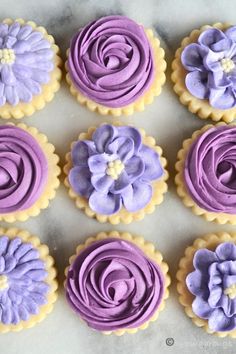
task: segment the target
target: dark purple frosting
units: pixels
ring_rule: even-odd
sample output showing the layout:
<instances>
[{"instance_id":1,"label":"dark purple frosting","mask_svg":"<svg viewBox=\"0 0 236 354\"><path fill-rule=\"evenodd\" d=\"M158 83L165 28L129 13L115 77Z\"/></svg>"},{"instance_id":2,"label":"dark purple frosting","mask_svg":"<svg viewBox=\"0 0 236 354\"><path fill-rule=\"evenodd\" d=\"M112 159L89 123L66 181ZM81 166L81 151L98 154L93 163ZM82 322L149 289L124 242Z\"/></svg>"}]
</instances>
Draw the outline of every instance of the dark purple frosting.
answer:
<instances>
[{"instance_id":1,"label":"dark purple frosting","mask_svg":"<svg viewBox=\"0 0 236 354\"><path fill-rule=\"evenodd\" d=\"M94 101L105 106L114 108L126 106L139 98L149 87L154 75L153 60L152 50L142 26L137 24L130 19L124 16L107 16L91 23L75 34L71 41L68 62L68 69L72 80L77 89L85 96Z\"/></svg>"},{"instance_id":2,"label":"dark purple frosting","mask_svg":"<svg viewBox=\"0 0 236 354\"><path fill-rule=\"evenodd\" d=\"M208 99L211 106L220 109L229 109L236 106L236 25L224 31L222 31L216 28L211 28L204 31L200 34L197 43L191 43L184 48L181 58L183 65L188 72L185 79L186 86L192 95L200 99Z\"/></svg>"},{"instance_id":3,"label":"dark purple frosting","mask_svg":"<svg viewBox=\"0 0 236 354\"><path fill-rule=\"evenodd\" d=\"M193 312L199 317L208 320L209 328L214 331L230 331L236 329L236 248L235 244L229 243L222 243L213 251L206 249L201 249L196 252L193 259L194 271L187 276L186 283L189 290L195 297L192 306Z\"/></svg>"},{"instance_id":4,"label":"dark purple frosting","mask_svg":"<svg viewBox=\"0 0 236 354\"><path fill-rule=\"evenodd\" d=\"M163 297L164 285L163 275L156 263L146 257L142 250L132 243L126 241L113 238L107 239L95 242L82 251L73 262L69 268L66 283L66 295L69 303L72 307L87 323L91 327L97 330L104 331L110 331L127 328L136 328L150 319L157 309Z\"/></svg>"},{"instance_id":5,"label":"dark purple frosting","mask_svg":"<svg viewBox=\"0 0 236 354\"><path fill-rule=\"evenodd\" d=\"M110 215L117 213L122 206L130 212L134 212L143 208L148 204L152 197L152 181L159 179L164 173L158 154L152 149L147 146L142 144L142 138L139 131L133 127L125 126L117 127L110 125L103 125L94 132L91 140L78 141L73 147L72 152L72 162L73 166L69 173L69 182L74 192L88 199L90 208L99 214Z\"/></svg>"},{"instance_id":6,"label":"dark purple frosting","mask_svg":"<svg viewBox=\"0 0 236 354\"><path fill-rule=\"evenodd\" d=\"M49 289L49 285L45 281L48 274L45 268L44 262L40 259L38 250L30 243L24 242L18 237L11 239L7 236L2 235L0 238L0 323L17 325L21 321L27 321L31 315L38 314L41 306L47 303L47 294Z\"/></svg>"},{"instance_id":7,"label":"dark purple frosting","mask_svg":"<svg viewBox=\"0 0 236 354\"><path fill-rule=\"evenodd\" d=\"M185 162L184 175L185 183L189 193L198 206L208 211L215 212L222 212L230 214L236 214L236 126L220 126L214 127L201 134L193 143L190 148Z\"/></svg>"},{"instance_id":8,"label":"dark purple frosting","mask_svg":"<svg viewBox=\"0 0 236 354\"><path fill-rule=\"evenodd\" d=\"M0 214L4 214L26 209L31 207L41 195L47 179L48 173L48 167L47 160L41 148L38 143L31 134L24 130L15 126L7 125L0 125Z\"/></svg>"}]
</instances>

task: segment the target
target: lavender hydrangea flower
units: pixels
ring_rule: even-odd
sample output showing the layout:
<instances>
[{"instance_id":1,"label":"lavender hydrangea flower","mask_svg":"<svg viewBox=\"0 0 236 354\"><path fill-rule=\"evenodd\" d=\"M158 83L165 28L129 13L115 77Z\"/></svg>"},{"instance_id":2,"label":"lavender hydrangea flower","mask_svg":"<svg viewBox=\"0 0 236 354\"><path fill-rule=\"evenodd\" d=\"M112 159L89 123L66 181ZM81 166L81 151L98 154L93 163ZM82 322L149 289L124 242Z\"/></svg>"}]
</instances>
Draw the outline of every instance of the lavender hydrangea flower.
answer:
<instances>
[{"instance_id":1,"label":"lavender hydrangea flower","mask_svg":"<svg viewBox=\"0 0 236 354\"><path fill-rule=\"evenodd\" d=\"M201 249L196 252L194 256L193 263L195 270L187 276L186 283L189 290L195 297L192 306L193 312L199 317L208 320L209 328L214 331L230 331L236 328L236 245L228 242L220 244L214 251L206 249Z\"/></svg>"},{"instance_id":2,"label":"lavender hydrangea flower","mask_svg":"<svg viewBox=\"0 0 236 354\"><path fill-rule=\"evenodd\" d=\"M49 82L51 72L54 66L53 61L53 53L50 42L46 40L41 32L35 30L29 25L22 25L16 21L13 24L9 25L5 23L0 23L0 107L7 103L8 103L14 106L21 102L30 102L34 95L40 94L42 89L41 85Z\"/></svg>"},{"instance_id":3,"label":"lavender hydrangea flower","mask_svg":"<svg viewBox=\"0 0 236 354\"><path fill-rule=\"evenodd\" d=\"M73 166L69 174L69 182L75 192L80 195L88 199L90 208L99 214L110 215L116 213L123 207L132 212L142 209L151 200L152 194L152 188L151 181L155 180L161 177L164 172L158 154L152 149L147 146L142 144L142 139L138 130L132 127L125 126L119 127L115 127L111 125L103 125L94 132L91 140L78 141L73 148L72 153L72 160Z\"/></svg>"},{"instance_id":4,"label":"lavender hydrangea flower","mask_svg":"<svg viewBox=\"0 0 236 354\"><path fill-rule=\"evenodd\" d=\"M38 313L39 307L46 303L47 301L48 284L44 281L47 276L47 272L43 261L39 259L39 255L38 250L34 248L32 244L24 242L18 237L11 240L6 236L0 236L0 323L17 325L21 321L25 321L29 319L30 315Z\"/></svg>"},{"instance_id":5,"label":"lavender hydrangea flower","mask_svg":"<svg viewBox=\"0 0 236 354\"><path fill-rule=\"evenodd\" d=\"M218 109L229 109L236 106L236 25L228 29L224 32L215 28L208 29L201 33L197 43L192 43L185 47L182 53L181 60L183 65L188 72L185 79L186 86L192 95L200 99L208 99L211 106Z\"/></svg>"}]
</instances>

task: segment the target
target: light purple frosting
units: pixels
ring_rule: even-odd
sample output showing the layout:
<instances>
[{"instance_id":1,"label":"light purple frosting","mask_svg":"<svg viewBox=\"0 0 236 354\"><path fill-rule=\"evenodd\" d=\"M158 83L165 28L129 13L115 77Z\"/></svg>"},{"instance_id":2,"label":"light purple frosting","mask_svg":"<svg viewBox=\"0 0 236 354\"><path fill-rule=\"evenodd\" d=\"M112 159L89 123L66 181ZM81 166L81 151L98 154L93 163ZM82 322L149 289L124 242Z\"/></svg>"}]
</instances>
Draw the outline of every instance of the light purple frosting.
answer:
<instances>
[{"instance_id":1,"label":"light purple frosting","mask_svg":"<svg viewBox=\"0 0 236 354\"><path fill-rule=\"evenodd\" d=\"M198 206L208 211L215 212L222 212L230 214L236 214L236 126L219 126L207 130L196 139L191 146L185 161L184 176L186 186L191 196Z\"/></svg>"},{"instance_id":2,"label":"light purple frosting","mask_svg":"<svg viewBox=\"0 0 236 354\"><path fill-rule=\"evenodd\" d=\"M230 331L236 329L236 291L234 295L234 285L236 288L236 248L235 244L229 243L222 243L213 251L206 249L200 249L195 253L193 261L194 271L187 276L186 283L189 290L195 297L192 306L193 312L199 317L208 320L209 328L214 331Z\"/></svg>"},{"instance_id":3,"label":"light purple frosting","mask_svg":"<svg viewBox=\"0 0 236 354\"><path fill-rule=\"evenodd\" d=\"M0 214L4 214L26 209L32 206L40 196L45 186L48 174L48 167L47 160L41 148L36 140L26 131L15 126L7 125L0 125Z\"/></svg>"},{"instance_id":4,"label":"light purple frosting","mask_svg":"<svg viewBox=\"0 0 236 354\"><path fill-rule=\"evenodd\" d=\"M44 281L48 274L45 268L44 262L40 259L38 250L34 248L32 244L27 242L23 242L19 237L10 240L8 236L2 235L0 238L0 323L17 325L21 321L25 321L29 319L31 315L38 314L40 306L41 306L47 302L48 284ZM5 279L5 284L3 284L3 276Z\"/></svg>"},{"instance_id":5,"label":"light purple frosting","mask_svg":"<svg viewBox=\"0 0 236 354\"><path fill-rule=\"evenodd\" d=\"M208 29L201 33L198 39L197 43L192 43L186 46L182 53L181 60L183 65L188 72L185 79L186 86L192 95L200 99L207 99L212 107L219 109L229 109L236 106L236 25L224 31L214 28Z\"/></svg>"},{"instance_id":6,"label":"light purple frosting","mask_svg":"<svg viewBox=\"0 0 236 354\"><path fill-rule=\"evenodd\" d=\"M117 213L122 207L132 212L142 209L148 204L152 197L152 181L159 179L164 173L158 154L152 149L147 146L142 144L142 138L139 131L135 128L127 126L116 127L111 125L103 125L94 132L91 140L78 141L73 147L72 152L72 162L73 166L69 173L69 182L74 192L88 199L90 208L100 214L109 215ZM107 171L110 162L114 162L118 160L122 163L123 169L116 180L109 175Z\"/></svg>"},{"instance_id":7,"label":"light purple frosting","mask_svg":"<svg viewBox=\"0 0 236 354\"><path fill-rule=\"evenodd\" d=\"M163 275L158 265L146 257L144 253L132 243L126 241L111 238L98 241L89 246L79 254L69 268L66 283L66 295L69 303L72 307L87 323L91 327L97 330L104 331L111 331L124 328L135 328L149 320L158 308L163 297L164 283Z\"/></svg>"},{"instance_id":8,"label":"light purple frosting","mask_svg":"<svg viewBox=\"0 0 236 354\"><path fill-rule=\"evenodd\" d=\"M96 102L105 106L114 108L126 106L139 98L149 87L153 79L154 72L152 51L145 33L143 27L125 16L107 16L91 23L75 34L71 41L68 62L68 67L71 79L76 87L83 95Z\"/></svg>"},{"instance_id":9,"label":"light purple frosting","mask_svg":"<svg viewBox=\"0 0 236 354\"><path fill-rule=\"evenodd\" d=\"M40 94L42 90L42 85L48 83L50 78L50 72L54 69L53 58L53 53L50 42L44 38L42 33L34 29L29 25L22 25L17 22L15 22L11 25L0 23L0 50L5 49L12 49L15 56L13 63L2 63L0 59L0 107L7 103L14 106L21 102L30 102L34 96Z\"/></svg>"}]
</instances>

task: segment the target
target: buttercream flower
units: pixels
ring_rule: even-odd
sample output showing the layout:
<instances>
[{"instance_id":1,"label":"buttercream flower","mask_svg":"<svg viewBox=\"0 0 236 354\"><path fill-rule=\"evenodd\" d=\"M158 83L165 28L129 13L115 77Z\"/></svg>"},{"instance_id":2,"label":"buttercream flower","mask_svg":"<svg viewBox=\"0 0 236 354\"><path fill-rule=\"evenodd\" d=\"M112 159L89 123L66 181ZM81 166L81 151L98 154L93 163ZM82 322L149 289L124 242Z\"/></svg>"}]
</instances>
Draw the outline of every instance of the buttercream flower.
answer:
<instances>
[{"instance_id":1,"label":"buttercream flower","mask_svg":"<svg viewBox=\"0 0 236 354\"><path fill-rule=\"evenodd\" d=\"M236 25L224 31L222 31L216 28L211 28L204 31L200 34L197 43L192 43L186 46L183 51L181 57L182 64L188 72L185 79L186 86L192 95L200 99L208 99L211 106L220 109L229 109L236 106Z\"/></svg>"},{"instance_id":2,"label":"buttercream flower","mask_svg":"<svg viewBox=\"0 0 236 354\"><path fill-rule=\"evenodd\" d=\"M0 107L7 103L14 106L21 102L30 102L34 95L39 95L42 90L42 85L48 83L50 79L50 73L54 68L53 58L54 54L49 41L45 39L43 33L35 30L30 25L26 24L22 25L18 22L14 22L10 25L3 23L0 24Z\"/></svg>"},{"instance_id":3,"label":"buttercream flower","mask_svg":"<svg viewBox=\"0 0 236 354\"><path fill-rule=\"evenodd\" d=\"M151 182L160 178L164 172L158 154L152 149L147 146L142 144L142 138L138 130L132 127L125 126L117 127L109 125L103 125L94 132L91 140L78 141L73 147L72 152L72 162L73 166L69 173L69 180L74 192L88 199L90 208L99 214L110 215L116 213L123 207L131 212L142 209L151 200L152 194L152 186Z\"/></svg>"},{"instance_id":4,"label":"buttercream flower","mask_svg":"<svg viewBox=\"0 0 236 354\"><path fill-rule=\"evenodd\" d=\"M41 306L47 303L47 297L49 286L45 281L47 274L43 260L40 259L39 252L31 243L25 242L19 237L11 239L7 236L0 236L0 322L6 325L11 324L16 325L21 321L28 321L31 315L38 314Z\"/></svg>"},{"instance_id":5,"label":"buttercream flower","mask_svg":"<svg viewBox=\"0 0 236 354\"><path fill-rule=\"evenodd\" d=\"M184 164L184 178L187 189L193 199L199 206L205 210L218 213L222 212L230 214L236 214L236 132L236 126L221 126L213 127L202 133L191 145Z\"/></svg>"},{"instance_id":6,"label":"buttercream flower","mask_svg":"<svg viewBox=\"0 0 236 354\"><path fill-rule=\"evenodd\" d=\"M121 329L137 328L143 324L148 322L157 311L164 296L165 289L169 282L162 272L161 266L146 256L144 252L133 243L120 239L110 237L105 239L94 242L75 256L68 269L67 274L67 279L65 284L67 300L72 307L87 323L91 327L97 330L104 331L115 331Z\"/></svg>"},{"instance_id":7,"label":"buttercream flower","mask_svg":"<svg viewBox=\"0 0 236 354\"><path fill-rule=\"evenodd\" d=\"M236 328L236 246L232 243L225 242L221 244L213 251L206 249L197 250L194 256L193 263L195 270L187 276L186 283L189 290L195 297L195 298L192 304L192 309L195 314L201 318L208 320L209 328L214 331L230 331Z\"/></svg>"}]
</instances>

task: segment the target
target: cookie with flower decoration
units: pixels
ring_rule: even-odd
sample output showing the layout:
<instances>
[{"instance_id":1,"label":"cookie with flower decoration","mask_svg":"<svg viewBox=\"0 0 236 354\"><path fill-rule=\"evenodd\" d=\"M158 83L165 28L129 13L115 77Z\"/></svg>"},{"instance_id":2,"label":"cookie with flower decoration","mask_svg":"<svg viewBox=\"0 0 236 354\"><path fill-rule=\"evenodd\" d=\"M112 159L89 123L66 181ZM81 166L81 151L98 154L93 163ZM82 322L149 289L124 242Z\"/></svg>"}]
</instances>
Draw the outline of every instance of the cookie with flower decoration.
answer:
<instances>
[{"instance_id":1,"label":"cookie with flower decoration","mask_svg":"<svg viewBox=\"0 0 236 354\"><path fill-rule=\"evenodd\" d=\"M60 88L61 70L61 60L59 56L59 49L52 36L48 34L45 28L37 26L34 22L21 19L14 20L10 19L6 19L0 23L0 117L5 119L12 118L20 118L32 115L35 111L43 108L45 104L53 99L55 92Z\"/></svg>"},{"instance_id":2,"label":"cookie with flower decoration","mask_svg":"<svg viewBox=\"0 0 236 354\"><path fill-rule=\"evenodd\" d=\"M182 40L181 47L177 49L174 60L172 64L173 71L172 76L172 80L174 83L174 91L177 93L182 104L186 105L191 112L197 114L200 118L205 119L210 118L214 121L218 121L222 120L228 123L234 120L236 116L236 33L236 26L225 23L217 23L211 26L206 25L198 29L193 30L190 35Z\"/></svg>"},{"instance_id":3,"label":"cookie with flower decoration","mask_svg":"<svg viewBox=\"0 0 236 354\"><path fill-rule=\"evenodd\" d=\"M146 135L144 130L135 128L131 126L125 126L104 124L98 127L93 127L89 128L88 132L80 134L77 141L73 142L71 146L71 150L66 156L67 161L64 170L66 175L65 184L69 190L69 196L74 199L77 207L84 210L87 215L91 217L96 217L99 222L108 222L115 224L120 222L129 223L133 221L143 219L145 215L153 212L156 206L160 204L163 200L163 196L167 189L166 181L168 177L168 173L165 168L167 163L166 159L162 156L162 149L156 143L154 138Z\"/></svg>"}]
</instances>

